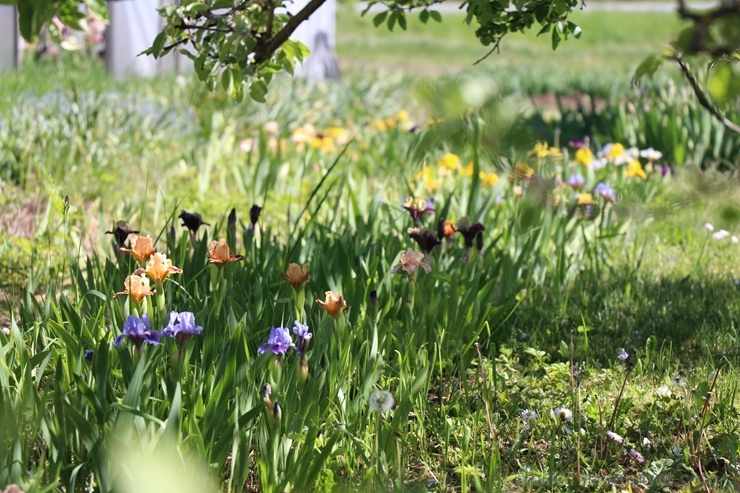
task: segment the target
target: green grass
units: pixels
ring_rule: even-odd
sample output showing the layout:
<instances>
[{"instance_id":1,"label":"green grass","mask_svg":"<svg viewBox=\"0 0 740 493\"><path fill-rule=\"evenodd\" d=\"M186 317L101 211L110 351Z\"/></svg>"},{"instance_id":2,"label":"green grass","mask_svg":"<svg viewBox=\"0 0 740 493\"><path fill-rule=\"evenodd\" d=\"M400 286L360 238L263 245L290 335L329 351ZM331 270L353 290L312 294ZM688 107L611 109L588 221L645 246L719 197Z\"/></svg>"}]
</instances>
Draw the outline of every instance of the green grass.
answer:
<instances>
[{"instance_id":1,"label":"green grass","mask_svg":"<svg viewBox=\"0 0 740 493\"><path fill-rule=\"evenodd\" d=\"M202 481L219 482L221 491L419 491L429 484L442 491L702 490L699 463L711 491L730 491L738 480L738 338L737 269L731 262L738 244L712 240L704 222L740 233L740 190L735 178L720 173L683 171L665 179L650 171L646 181L625 176L625 166L610 165L600 171L531 156L533 144L508 108L520 103L506 97L416 134L397 126L379 131L379 123L407 108L412 123L424 123L435 108L458 109L462 98L453 81L427 90L427 102L413 101L409 77L353 78L334 85L275 82L268 104L233 106L221 96L169 79L112 83L93 64L86 75L51 84L47 79L54 70L75 74L63 62L3 75L2 175L2 214L42 198L34 230L19 238L0 230L0 288L6 293L0 338L0 486L16 481L29 491L108 489L126 477L140 486L160 479L176 491L216 489ZM466 214L485 225L481 258L456 235L430 255L431 272L391 272L402 250L418 248L405 234L413 222L402 206L412 184L421 196L437 195L436 209L420 221L434 230L439 217L460 221ZM156 246L179 268L140 309L127 296L112 298L138 265L102 233L120 219L158 240ZM112 345L130 315L147 312L156 331L166 326L170 310L193 312L203 332L181 345L166 336L158 346ZM599 199L595 209L570 205L550 208L557 172L564 178L583 172L589 189L605 179L617 189L621 203L615 207ZM314 333L304 361L291 350L281 359L257 351L275 325L290 328L297 317ZM340 126L353 138L346 152L301 149L292 135L307 122L328 137ZM459 172L443 175L436 163L449 151L501 177L492 189ZM210 239L228 238L232 253L247 257L220 268L206 263ZM539 172L521 199L515 196L511 164L524 159ZM306 263L312 277L300 295L279 277L290 262ZM342 292L349 307L334 320L313 302L329 290ZM181 209L201 213L209 225L191 238L175 217ZM384 414L373 412L368 402L373 390L391 390L398 406ZM424 190L433 180L414 176L423 167L442 181L438 190ZM252 203L264 208L255 230L248 226ZM558 406L573 412L570 421L551 415ZM607 430L620 434L625 444L607 441ZM267 403L259 391L265 382L273 386ZM520 416L528 408L540 417L526 423ZM237 209L236 225L226 225L230 208ZM632 447L646 459L643 465L628 455ZM266 123L274 118L279 131L272 136ZM629 355L625 364L616 358L623 348Z\"/></svg>"},{"instance_id":2,"label":"green grass","mask_svg":"<svg viewBox=\"0 0 740 493\"><path fill-rule=\"evenodd\" d=\"M565 41L553 52L549 35L536 36L536 31L525 34L513 33L506 37L501 45L500 53L495 53L474 68L473 64L487 53L488 49L480 44L474 34L474 28L465 24L463 15L444 13L442 24L430 20L426 25L419 22L417 14L410 14L407 32L397 28L392 33L384 25L376 29L372 23L373 13L361 18L351 5L344 5L338 10L337 27L337 47L340 64L353 70L361 70L365 66L378 67L385 70L404 70L424 74L434 74L456 72L464 69L482 72L491 72L506 84L507 79L513 79L514 83L525 85L533 79L541 79L541 87L565 87L575 81L585 86L598 72L600 80L622 79L626 87L635 67L645 56L657 52L677 35L683 25L674 13L573 12L571 20L583 28L582 38Z\"/></svg>"}]
</instances>

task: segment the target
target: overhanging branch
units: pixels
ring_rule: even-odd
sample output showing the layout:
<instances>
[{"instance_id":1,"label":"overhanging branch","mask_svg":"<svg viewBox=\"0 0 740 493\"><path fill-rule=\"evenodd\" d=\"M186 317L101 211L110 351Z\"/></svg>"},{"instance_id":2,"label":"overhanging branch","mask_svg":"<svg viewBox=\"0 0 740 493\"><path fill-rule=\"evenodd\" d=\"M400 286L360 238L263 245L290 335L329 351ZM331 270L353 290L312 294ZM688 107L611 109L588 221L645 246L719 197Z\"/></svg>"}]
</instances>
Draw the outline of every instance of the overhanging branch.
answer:
<instances>
[{"instance_id":1,"label":"overhanging branch","mask_svg":"<svg viewBox=\"0 0 740 493\"><path fill-rule=\"evenodd\" d=\"M740 126L732 121L722 114L719 111L709 99L700 86L684 60L679 57L674 57L683 75L689 83L700 104L728 129L740 135Z\"/></svg>"},{"instance_id":2,"label":"overhanging branch","mask_svg":"<svg viewBox=\"0 0 740 493\"><path fill-rule=\"evenodd\" d=\"M254 54L254 63L258 64L268 60L279 47L287 41L300 24L307 20L319 7L324 4L326 0L311 0L303 9L293 16L290 19L276 35L268 40L265 44L258 44Z\"/></svg>"}]
</instances>

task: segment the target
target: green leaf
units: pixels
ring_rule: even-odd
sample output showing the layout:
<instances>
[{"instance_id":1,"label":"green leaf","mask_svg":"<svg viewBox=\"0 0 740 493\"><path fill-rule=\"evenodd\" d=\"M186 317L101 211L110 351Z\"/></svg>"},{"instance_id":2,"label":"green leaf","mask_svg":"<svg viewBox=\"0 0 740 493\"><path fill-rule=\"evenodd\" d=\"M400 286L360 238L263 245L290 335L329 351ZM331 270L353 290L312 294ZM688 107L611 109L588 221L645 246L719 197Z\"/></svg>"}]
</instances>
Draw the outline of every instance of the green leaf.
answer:
<instances>
[{"instance_id":1,"label":"green leaf","mask_svg":"<svg viewBox=\"0 0 740 493\"><path fill-rule=\"evenodd\" d=\"M430 13L431 18L435 21L439 23L443 22L442 21L442 17L440 12L435 10L431 10Z\"/></svg>"},{"instance_id":2,"label":"green leaf","mask_svg":"<svg viewBox=\"0 0 740 493\"><path fill-rule=\"evenodd\" d=\"M267 85L262 79L258 79L253 81L250 89L250 97L254 100L258 102L266 102Z\"/></svg>"},{"instance_id":3,"label":"green leaf","mask_svg":"<svg viewBox=\"0 0 740 493\"><path fill-rule=\"evenodd\" d=\"M425 9L420 12L419 18L422 23L425 24L427 23L430 17L429 11L426 9Z\"/></svg>"},{"instance_id":4,"label":"green leaf","mask_svg":"<svg viewBox=\"0 0 740 493\"><path fill-rule=\"evenodd\" d=\"M720 104L724 103L726 101L732 96L733 90L733 81L736 77L730 64L721 64L715 66L715 68L710 72L708 80L708 86L709 92L713 100Z\"/></svg>"},{"instance_id":5,"label":"green leaf","mask_svg":"<svg viewBox=\"0 0 740 493\"><path fill-rule=\"evenodd\" d=\"M664 58L660 56L656 55L650 55L644 59L637 68L635 72L634 79L639 80L644 76L648 76L648 78L651 78L663 62Z\"/></svg>"},{"instance_id":6,"label":"green leaf","mask_svg":"<svg viewBox=\"0 0 740 493\"><path fill-rule=\"evenodd\" d=\"M568 22L567 26L570 32L576 39L580 38L582 33L582 29L576 24L572 22Z\"/></svg>"},{"instance_id":7,"label":"green leaf","mask_svg":"<svg viewBox=\"0 0 740 493\"><path fill-rule=\"evenodd\" d=\"M162 52L163 47L166 40L166 36L164 32L160 32L155 38L152 45L150 53L156 58L158 58Z\"/></svg>"},{"instance_id":8,"label":"green leaf","mask_svg":"<svg viewBox=\"0 0 740 493\"><path fill-rule=\"evenodd\" d=\"M374 16L373 19L373 23L376 28L382 24L386 19L388 15L388 11L383 11Z\"/></svg>"},{"instance_id":9,"label":"green leaf","mask_svg":"<svg viewBox=\"0 0 740 493\"><path fill-rule=\"evenodd\" d=\"M406 13L400 12L398 16L398 23L401 28L405 31L407 28L407 22L405 14Z\"/></svg>"},{"instance_id":10,"label":"green leaf","mask_svg":"<svg viewBox=\"0 0 740 493\"><path fill-rule=\"evenodd\" d=\"M231 69L225 69L222 74L221 83L223 88L227 94L231 95L234 89L234 74Z\"/></svg>"},{"instance_id":11,"label":"green leaf","mask_svg":"<svg viewBox=\"0 0 740 493\"><path fill-rule=\"evenodd\" d=\"M559 32L557 27L556 25L556 29L553 29L552 32L551 40L552 44L552 50L556 50L562 40Z\"/></svg>"}]
</instances>

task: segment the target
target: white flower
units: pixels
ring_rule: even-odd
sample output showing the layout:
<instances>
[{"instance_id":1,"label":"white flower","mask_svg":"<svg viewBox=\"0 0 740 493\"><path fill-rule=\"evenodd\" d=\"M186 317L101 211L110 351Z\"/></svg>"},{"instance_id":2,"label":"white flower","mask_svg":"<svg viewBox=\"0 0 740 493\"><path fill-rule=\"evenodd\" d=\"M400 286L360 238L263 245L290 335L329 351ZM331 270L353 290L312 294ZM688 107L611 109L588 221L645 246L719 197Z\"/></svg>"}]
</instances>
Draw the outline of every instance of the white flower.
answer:
<instances>
[{"instance_id":1,"label":"white flower","mask_svg":"<svg viewBox=\"0 0 740 493\"><path fill-rule=\"evenodd\" d=\"M4 328L0 328L0 333L1 331L4 335L9 336L10 334L10 329L7 327L2 327Z\"/></svg>"},{"instance_id":2,"label":"white flower","mask_svg":"<svg viewBox=\"0 0 740 493\"><path fill-rule=\"evenodd\" d=\"M278 133L279 131L279 125L276 121L272 120L265 123L264 128L265 132L270 135L274 135Z\"/></svg>"},{"instance_id":3,"label":"white flower","mask_svg":"<svg viewBox=\"0 0 740 493\"><path fill-rule=\"evenodd\" d=\"M650 161L656 161L662 158L662 153L656 150L651 147L640 151L639 155L644 158Z\"/></svg>"},{"instance_id":4,"label":"white flower","mask_svg":"<svg viewBox=\"0 0 740 493\"><path fill-rule=\"evenodd\" d=\"M369 405L370 409L376 412L383 413L391 410L395 405L395 401L393 396L391 392L383 390L375 390L370 396L369 401Z\"/></svg>"},{"instance_id":5,"label":"white flower","mask_svg":"<svg viewBox=\"0 0 740 493\"><path fill-rule=\"evenodd\" d=\"M594 170L598 170L602 169L606 166L608 162L606 158L596 158L592 163L592 167Z\"/></svg>"},{"instance_id":6,"label":"white flower","mask_svg":"<svg viewBox=\"0 0 740 493\"><path fill-rule=\"evenodd\" d=\"M607 434L607 438L620 444L624 443L624 438L619 435L616 433L611 431L607 431L606 436Z\"/></svg>"},{"instance_id":7,"label":"white flower","mask_svg":"<svg viewBox=\"0 0 740 493\"><path fill-rule=\"evenodd\" d=\"M562 407L556 407L553 411L555 418L562 421L572 421L572 412L568 408Z\"/></svg>"},{"instance_id":8,"label":"white flower","mask_svg":"<svg viewBox=\"0 0 740 493\"><path fill-rule=\"evenodd\" d=\"M660 397L670 397L672 393L671 389L666 385L662 385L655 390L656 394Z\"/></svg>"},{"instance_id":9,"label":"white flower","mask_svg":"<svg viewBox=\"0 0 740 493\"><path fill-rule=\"evenodd\" d=\"M533 410L529 409L525 409L521 411L520 416L523 421L530 421L535 419L538 417L537 413Z\"/></svg>"},{"instance_id":10,"label":"white flower","mask_svg":"<svg viewBox=\"0 0 740 493\"><path fill-rule=\"evenodd\" d=\"M643 437L642 441L642 445L645 446L647 446L651 444L652 443L650 439L646 437Z\"/></svg>"},{"instance_id":11,"label":"white flower","mask_svg":"<svg viewBox=\"0 0 740 493\"><path fill-rule=\"evenodd\" d=\"M714 226L710 223L705 223L704 226L705 229L710 232L714 231Z\"/></svg>"},{"instance_id":12,"label":"white flower","mask_svg":"<svg viewBox=\"0 0 740 493\"><path fill-rule=\"evenodd\" d=\"M625 150L625 154L632 159L636 159L641 155L641 151L636 147L633 146Z\"/></svg>"},{"instance_id":13,"label":"white flower","mask_svg":"<svg viewBox=\"0 0 740 493\"><path fill-rule=\"evenodd\" d=\"M723 229L720 229L720 230L714 233L713 232L712 238L716 240L722 240L730 236L729 232Z\"/></svg>"},{"instance_id":14,"label":"white flower","mask_svg":"<svg viewBox=\"0 0 740 493\"><path fill-rule=\"evenodd\" d=\"M740 242L740 240L736 235L732 235L734 236L731 236L731 241L736 244Z\"/></svg>"}]
</instances>

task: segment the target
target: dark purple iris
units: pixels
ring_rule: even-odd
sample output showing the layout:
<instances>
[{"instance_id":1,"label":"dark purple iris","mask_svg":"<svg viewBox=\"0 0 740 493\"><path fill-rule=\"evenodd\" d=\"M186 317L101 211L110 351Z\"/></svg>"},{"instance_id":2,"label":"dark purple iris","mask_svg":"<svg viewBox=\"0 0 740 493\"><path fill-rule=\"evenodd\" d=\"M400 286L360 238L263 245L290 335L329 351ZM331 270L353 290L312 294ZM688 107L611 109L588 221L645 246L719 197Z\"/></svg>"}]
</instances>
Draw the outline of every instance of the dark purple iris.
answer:
<instances>
[{"instance_id":1,"label":"dark purple iris","mask_svg":"<svg viewBox=\"0 0 740 493\"><path fill-rule=\"evenodd\" d=\"M137 234L141 232L138 230L132 230L127 227L127 223L124 221L118 221L116 227L111 231L106 231L105 234L112 234L116 239L118 246L124 246L127 239L130 234Z\"/></svg>"},{"instance_id":2,"label":"dark purple iris","mask_svg":"<svg viewBox=\"0 0 740 493\"><path fill-rule=\"evenodd\" d=\"M210 226L210 224L203 221L201 215L196 213L189 213L183 210L178 217L182 220L182 227L186 227L193 234L197 233L197 231L201 226L205 225Z\"/></svg>"},{"instance_id":3,"label":"dark purple iris","mask_svg":"<svg viewBox=\"0 0 740 493\"><path fill-rule=\"evenodd\" d=\"M427 253L431 252L433 248L441 244L441 240L427 228L409 228L408 233L409 237L415 240L421 249L422 250Z\"/></svg>"}]
</instances>

